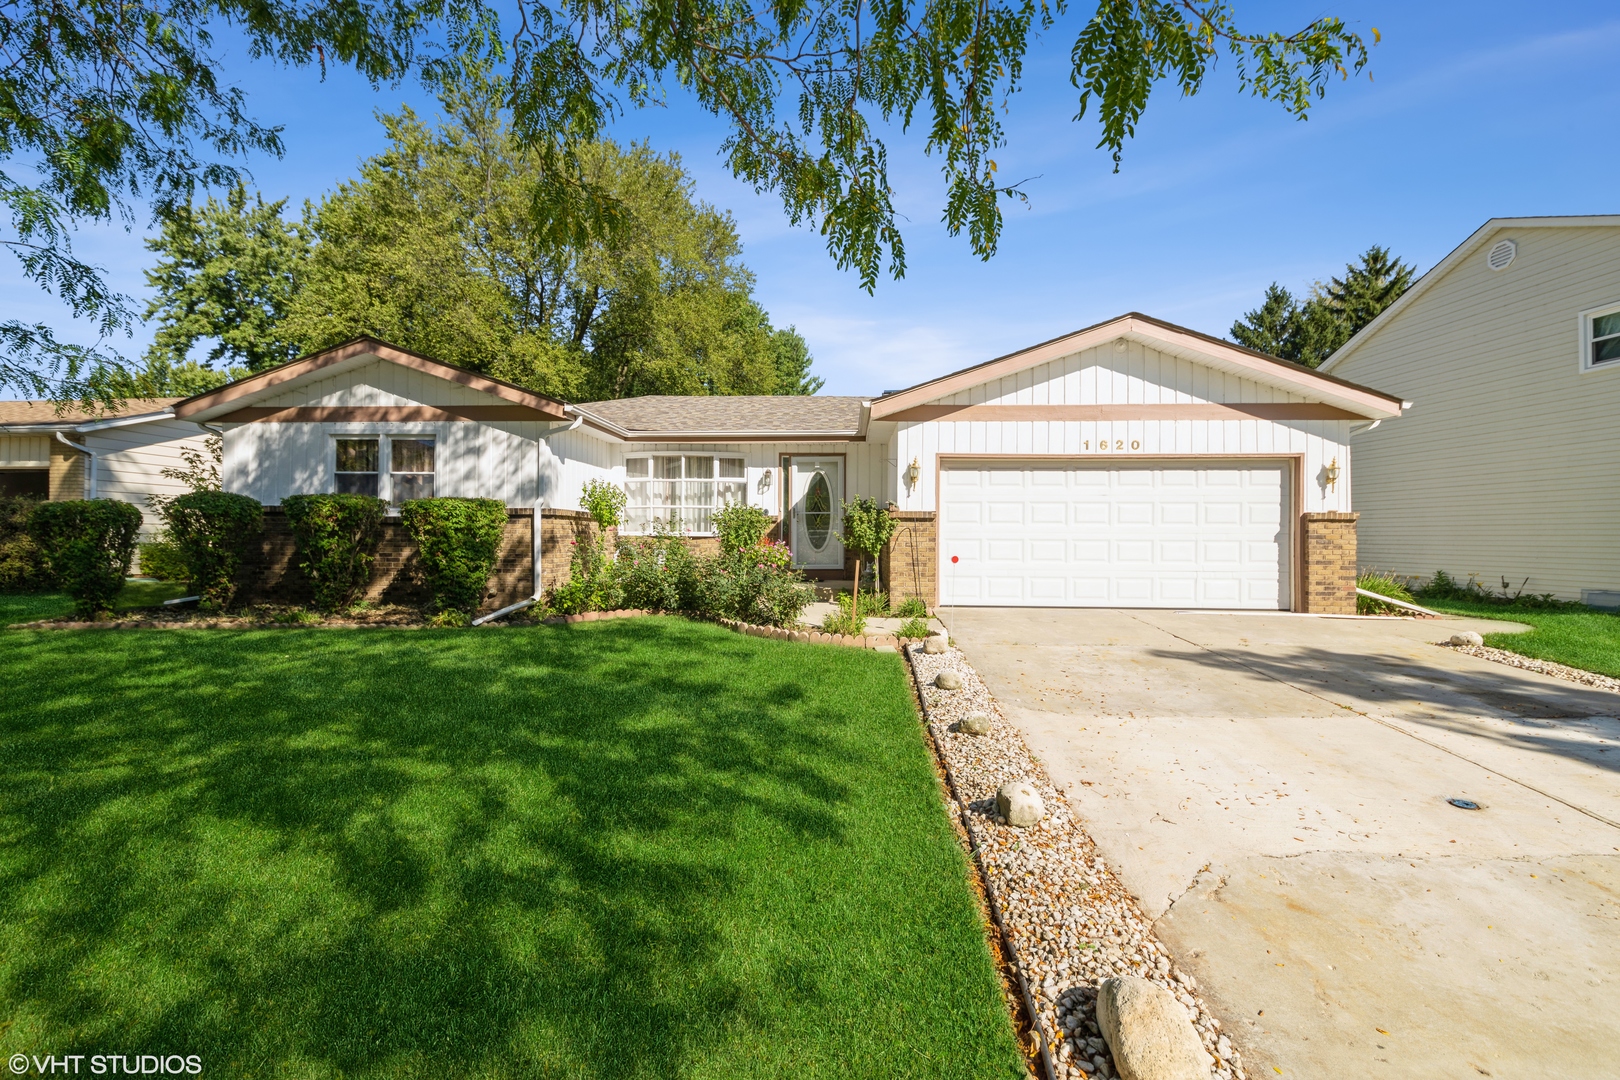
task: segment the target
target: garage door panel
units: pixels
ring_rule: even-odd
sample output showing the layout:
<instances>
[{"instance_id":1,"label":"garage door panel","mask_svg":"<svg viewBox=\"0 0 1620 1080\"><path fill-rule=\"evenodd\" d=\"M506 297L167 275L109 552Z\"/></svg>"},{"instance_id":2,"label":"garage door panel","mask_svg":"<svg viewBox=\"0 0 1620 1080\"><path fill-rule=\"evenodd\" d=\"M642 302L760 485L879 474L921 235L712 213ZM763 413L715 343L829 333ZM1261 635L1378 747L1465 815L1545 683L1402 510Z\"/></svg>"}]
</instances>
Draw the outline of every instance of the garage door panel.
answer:
<instances>
[{"instance_id":1,"label":"garage door panel","mask_svg":"<svg viewBox=\"0 0 1620 1080\"><path fill-rule=\"evenodd\" d=\"M941 596L945 603L1039 606L1186 606L1271 608L1286 605L1289 549L1284 523L1289 494L1287 465L1275 462L1179 466L1083 462L1032 466L947 467L941 480Z\"/></svg>"}]
</instances>

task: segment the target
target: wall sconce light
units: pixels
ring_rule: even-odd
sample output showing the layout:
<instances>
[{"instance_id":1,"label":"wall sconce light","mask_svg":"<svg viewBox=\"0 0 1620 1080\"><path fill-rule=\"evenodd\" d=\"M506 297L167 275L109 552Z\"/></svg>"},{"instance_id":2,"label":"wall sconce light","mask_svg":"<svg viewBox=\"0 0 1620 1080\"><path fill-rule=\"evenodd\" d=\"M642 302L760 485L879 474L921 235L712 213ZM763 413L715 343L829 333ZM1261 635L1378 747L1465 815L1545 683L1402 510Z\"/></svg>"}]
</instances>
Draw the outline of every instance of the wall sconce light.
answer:
<instances>
[{"instance_id":1,"label":"wall sconce light","mask_svg":"<svg viewBox=\"0 0 1620 1080\"><path fill-rule=\"evenodd\" d=\"M920 479L920 466L917 458L914 457L906 472L908 484L908 488L915 488Z\"/></svg>"},{"instance_id":2,"label":"wall sconce light","mask_svg":"<svg viewBox=\"0 0 1620 1080\"><path fill-rule=\"evenodd\" d=\"M1336 482L1340 475L1340 470L1335 457L1330 464L1324 471L1324 477L1331 491L1336 489Z\"/></svg>"}]
</instances>

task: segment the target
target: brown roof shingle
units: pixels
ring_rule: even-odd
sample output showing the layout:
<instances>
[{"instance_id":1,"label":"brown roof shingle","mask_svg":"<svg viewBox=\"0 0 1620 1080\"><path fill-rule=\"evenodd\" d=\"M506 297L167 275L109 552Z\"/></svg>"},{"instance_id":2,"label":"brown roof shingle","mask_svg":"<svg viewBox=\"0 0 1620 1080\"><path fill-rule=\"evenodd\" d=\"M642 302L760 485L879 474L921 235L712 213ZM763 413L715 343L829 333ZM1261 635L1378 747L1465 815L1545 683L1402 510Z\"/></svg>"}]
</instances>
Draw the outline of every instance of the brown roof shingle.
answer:
<instances>
[{"instance_id":1,"label":"brown roof shingle","mask_svg":"<svg viewBox=\"0 0 1620 1080\"><path fill-rule=\"evenodd\" d=\"M572 408L621 430L642 436L663 433L686 435L707 433L724 434L763 434L789 436L800 434L856 433L860 428L863 398L847 396L691 396L653 395L578 404Z\"/></svg>"},{"instance_id":2,"label":"brown roof shingle","mask_svg":"<svg viewBox=\"0 0 1620 1080\"><path fill-rule=\"evenodd\" d=\"M176 397L128 398L121 409L96 412L87 410L77 405L71 405L59 412L54 402L40 400L0 401L0 425L75 424L96 420L158 412L183 399Z\"/></svg>"}]
</instances>

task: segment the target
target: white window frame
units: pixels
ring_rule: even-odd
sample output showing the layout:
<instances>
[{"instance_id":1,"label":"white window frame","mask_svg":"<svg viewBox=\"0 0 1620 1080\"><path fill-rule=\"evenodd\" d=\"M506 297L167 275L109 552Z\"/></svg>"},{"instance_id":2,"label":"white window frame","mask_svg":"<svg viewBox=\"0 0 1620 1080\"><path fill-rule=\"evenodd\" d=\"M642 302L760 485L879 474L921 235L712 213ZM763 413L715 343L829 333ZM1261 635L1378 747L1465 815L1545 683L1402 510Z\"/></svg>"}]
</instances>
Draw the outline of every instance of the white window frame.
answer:
<instances>
[{"instance_id":1,"label":"white window frame","mask_svg":"<svg viewBox=\"0 0 1620 1080\"><path fill-rule=\"evenodd\" d=\"M1596 319L1609 315L1620 314L1620 301L1582 311L1579 316L1580 371L1587 372L1616 369L1620 369L1620 358L1596 363L1592 362L1592 348L1594 341L1592 330Z\"/></svg>"},{"instance_id":2,"label":"white window frame","mask_svg":"<svg viewBox=\"0 0 1620 1080\"><path fill-rule=\"evenodd\" d=\"M679 484L683 490L690 483L708 483L713 485L714 499L708 508L712 520L712 512L732 503L721 501L721 484L733 484L741 495L736 505L748 505L748 469L746 456L738 453L690 452L663 450L627 454L624 459L626 499L632 491L631 485L640 482L652 483L656 482ZM625 523L621 530L624 535L650 535L653 529L651 511L671 509L628 500ZM650 459L677 457L682 460L682 478L652 477ZM685 476L687 459L706 457L712 460L711 476L693 478ZM647 477L630 476L630 462L634 460L649 460ZM721 461L737 462L741 471L734 477L721 477ZM631 513L637 509L649 510L649 520L645 526L631 524ZM684 536L713 536L717 533L712 528L706 529L680 530ZM677 505L684 509L688 504L683 500Z\"/></svg>"},{"instance_id":3,"label":"white window frame","mask_svg":"<svg viewBox=\"0 0 1620 1080\"><path fill-rule=\"evenodd\" d=\"M398 508L393 496L392 441L396 439L413 441L426 440L434 443L434 497L442 495L438 482L440 458L439 451L442 441L435 431L382 433L373 431L333 432L329 438L328 459L329 491L335 493L337 484L337 441L342 440L356 440L375 439L378 443L378 497L384 500L390 513L397 513Z\"/></svg>"}]
</instances>

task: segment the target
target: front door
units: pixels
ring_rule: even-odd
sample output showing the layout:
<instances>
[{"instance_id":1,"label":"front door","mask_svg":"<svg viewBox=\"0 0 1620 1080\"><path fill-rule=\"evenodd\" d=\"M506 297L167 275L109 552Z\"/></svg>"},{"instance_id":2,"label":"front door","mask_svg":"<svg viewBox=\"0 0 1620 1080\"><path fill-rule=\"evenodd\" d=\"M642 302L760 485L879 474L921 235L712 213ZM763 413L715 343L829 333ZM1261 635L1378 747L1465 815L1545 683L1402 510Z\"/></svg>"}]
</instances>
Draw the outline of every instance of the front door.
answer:
<instances>
[{"instance_id":1,"label":"front door","mask_svg":"<svg viewBox=\"0 0 1620 1080\"><path fill-rule=\"evenodd\" d=\"M844 562L843 547L837 536L842 527L841 515L843 486L841 474L843 459L835 457L793 457L791 461L791 546L795 564L801 567L819 569L841 569Z\"/></svg>"}]
</instances>

